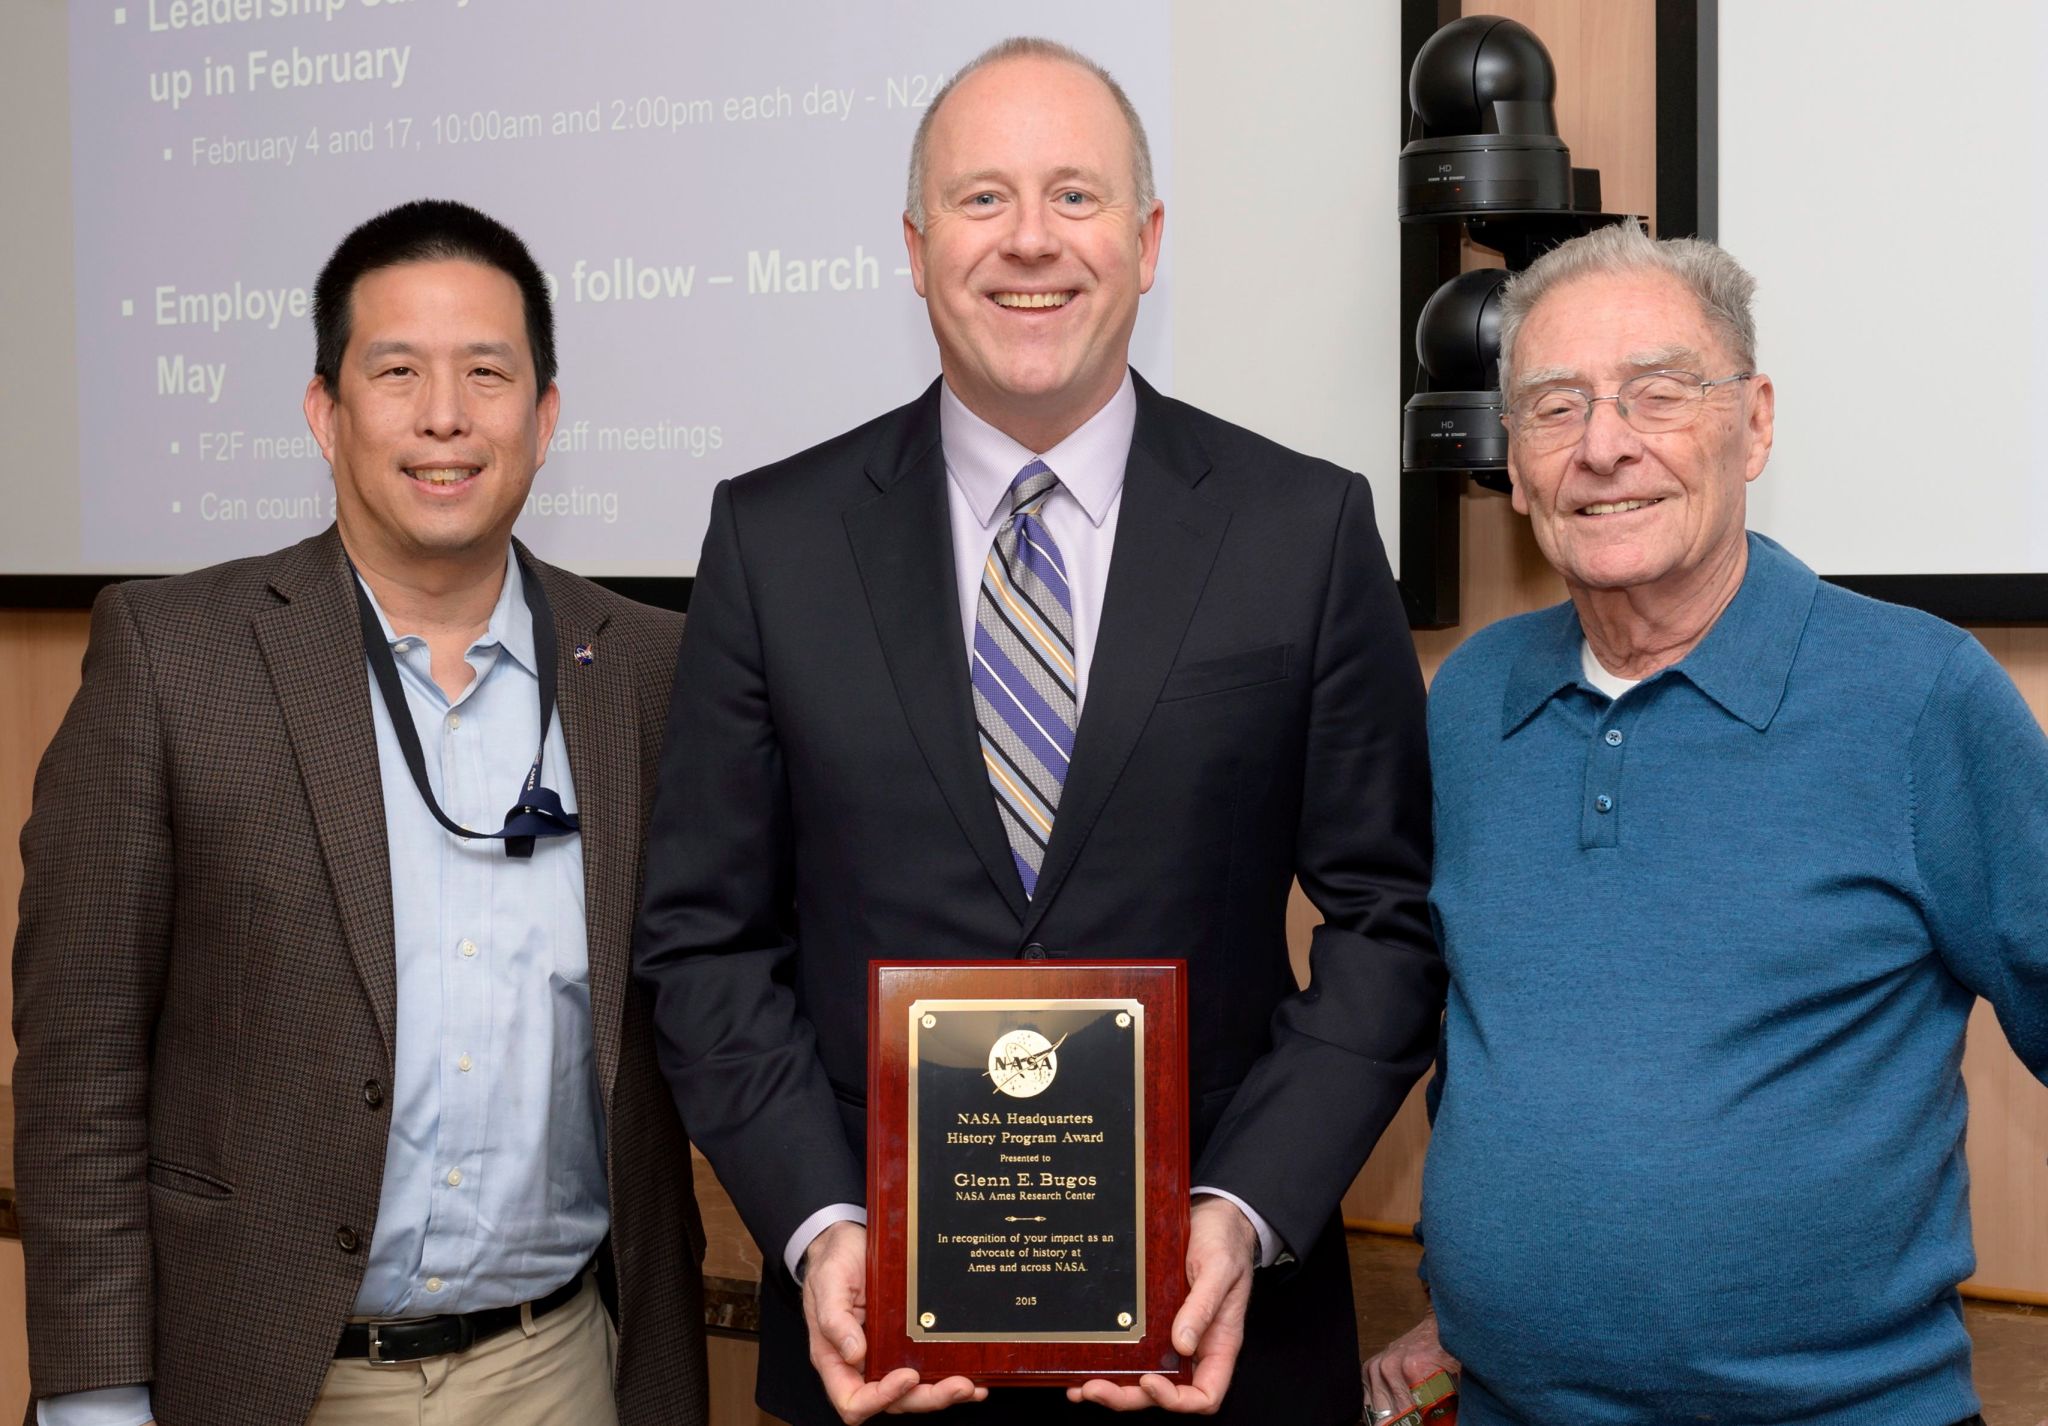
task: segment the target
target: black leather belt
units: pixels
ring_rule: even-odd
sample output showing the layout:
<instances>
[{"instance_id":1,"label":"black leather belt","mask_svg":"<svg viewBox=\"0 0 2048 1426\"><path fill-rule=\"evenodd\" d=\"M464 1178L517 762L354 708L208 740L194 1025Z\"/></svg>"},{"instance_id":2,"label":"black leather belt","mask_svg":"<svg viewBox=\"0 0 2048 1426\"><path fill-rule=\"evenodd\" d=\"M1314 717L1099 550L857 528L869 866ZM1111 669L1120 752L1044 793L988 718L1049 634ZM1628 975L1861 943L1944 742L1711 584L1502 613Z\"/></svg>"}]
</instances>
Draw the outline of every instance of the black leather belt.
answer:
<instances>
[{"instance_id":1,"label":"black leather belt","mask_svg":"<svg viewBox=\"0 0 2048 1426\"><path fill-rule=\"evenodd\" d=\"M520 1325L522 1307L511 1306L454 1314L344 1325L334 1355L338 1359L367 1359L373 1364L399 1364L459 1352ZM582 1288L584 1275L580 1272L561 1287L528 1304L535 1319L571 1302Z\"/></svg>"}]
</instances>

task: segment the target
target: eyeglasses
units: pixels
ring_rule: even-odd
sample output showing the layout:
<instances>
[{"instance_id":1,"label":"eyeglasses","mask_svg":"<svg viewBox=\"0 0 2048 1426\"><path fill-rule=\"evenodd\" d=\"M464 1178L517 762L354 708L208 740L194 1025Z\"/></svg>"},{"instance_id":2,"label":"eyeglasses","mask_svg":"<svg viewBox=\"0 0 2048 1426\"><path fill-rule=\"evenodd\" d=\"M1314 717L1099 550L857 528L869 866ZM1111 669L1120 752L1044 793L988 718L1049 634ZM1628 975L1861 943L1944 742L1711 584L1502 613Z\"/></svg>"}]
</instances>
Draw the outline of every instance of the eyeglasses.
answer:
<instances>
[{"instance_id":1,"label":"eyeglasses","mask_svg":"<svg viewBox=\"0 0 2048 1426\"><path fill-rule=\"evenodd\" d=\"M1685 428L1695 421L1709 389L1753 378L1755 372L1741 372L1713 381L1702 381L1693 372L1653 371L1630 378L1612 395L1595 397L1586 391L1567 387L1548 388L1517 398L1502 419L1533 451L1546 452L1577 442L1589 422L1595 403L1613 400L1618 415L1636 432L1654 434Z\"/></svg>"}]
</instances>

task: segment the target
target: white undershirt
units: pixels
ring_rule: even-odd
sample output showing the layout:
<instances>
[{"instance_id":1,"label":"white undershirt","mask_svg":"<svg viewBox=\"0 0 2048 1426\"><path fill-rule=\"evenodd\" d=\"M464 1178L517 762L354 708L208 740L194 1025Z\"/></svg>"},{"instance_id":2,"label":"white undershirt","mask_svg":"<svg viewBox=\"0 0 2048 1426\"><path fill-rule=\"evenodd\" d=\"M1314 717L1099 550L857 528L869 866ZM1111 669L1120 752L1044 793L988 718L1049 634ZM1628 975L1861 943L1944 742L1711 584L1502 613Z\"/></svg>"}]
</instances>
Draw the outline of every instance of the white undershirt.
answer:
<instances>
[{"instance_id":1,"label":"white undershirt","mask_svg":"<svg viewBox=\"0 0 2048 1426\"><path fill-rule=\"evenodd\" d=\"M1643 680L1625 678L1610 672L1600 663L1588 640L1582 639L1581 659L1583 676L1587 682L1614 701L1639 684Z\"/></svg>"}]
</instances>

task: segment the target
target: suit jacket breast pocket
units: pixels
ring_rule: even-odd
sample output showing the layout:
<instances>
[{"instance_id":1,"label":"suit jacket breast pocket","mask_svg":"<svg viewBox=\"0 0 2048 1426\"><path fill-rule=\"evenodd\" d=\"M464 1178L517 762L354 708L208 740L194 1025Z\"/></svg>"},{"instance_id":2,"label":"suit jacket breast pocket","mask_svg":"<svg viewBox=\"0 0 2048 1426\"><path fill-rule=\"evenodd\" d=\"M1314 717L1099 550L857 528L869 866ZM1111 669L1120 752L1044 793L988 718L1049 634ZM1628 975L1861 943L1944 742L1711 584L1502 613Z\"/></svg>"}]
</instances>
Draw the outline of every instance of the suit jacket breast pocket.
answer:
<instances>
[{"instance_id":1,"label":"suit jacket breast pocket","mask_svg":"<svg viewBox=\"0 0 2048 1426\"><path fill-rule=\"evenodd\" d=\"M1182 664L1170 671L1157 701L1166 702L1215 694L1284 680L1287 676L1292 645L1279 644Z\"/></svg>"}]
</instances>

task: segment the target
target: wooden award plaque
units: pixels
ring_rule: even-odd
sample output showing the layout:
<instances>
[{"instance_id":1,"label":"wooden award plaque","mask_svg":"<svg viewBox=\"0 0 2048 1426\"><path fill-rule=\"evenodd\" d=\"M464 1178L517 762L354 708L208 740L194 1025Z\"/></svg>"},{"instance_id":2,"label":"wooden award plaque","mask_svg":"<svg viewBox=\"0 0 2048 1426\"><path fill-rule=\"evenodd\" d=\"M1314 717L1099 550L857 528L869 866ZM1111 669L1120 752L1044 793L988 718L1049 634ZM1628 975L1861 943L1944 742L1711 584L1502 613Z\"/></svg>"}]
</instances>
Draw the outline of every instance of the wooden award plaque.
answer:
<instances>
[{"instance_id":1,"label":"wooden award plaque","mask_svg":"<svg viewBox=\"0 0 2048 1426\"><path fill-rule=\"evenodd\" d=\"M1191 1369L1170 1344L1170 1324L1184 1296L1189 1206L1185 965L1179 961L877 961L870 966L867 1375L873 1380L908 1364L927 1382L962 1374L983 1385L1067 1386L1095 1378L1132 1383L1148 1372L1185 1382Z\"/></svg>"}]
</instances>

